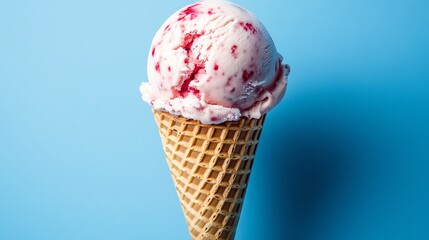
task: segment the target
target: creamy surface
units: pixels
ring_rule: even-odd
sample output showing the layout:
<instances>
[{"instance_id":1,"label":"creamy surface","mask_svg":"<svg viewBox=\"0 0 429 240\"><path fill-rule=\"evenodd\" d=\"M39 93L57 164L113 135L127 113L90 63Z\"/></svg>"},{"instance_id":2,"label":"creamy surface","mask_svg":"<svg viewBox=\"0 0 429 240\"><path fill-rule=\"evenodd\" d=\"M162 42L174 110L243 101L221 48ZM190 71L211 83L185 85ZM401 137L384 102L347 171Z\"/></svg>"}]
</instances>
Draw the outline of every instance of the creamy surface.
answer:
<instances>
[{"instance_id":1,"label":"creamy surface","mask_svg":"<svg viewBox=\"0 0 429 240\"><path fill-rule=\"evenodd\" d=\"M277 104L283 96L286 88L289 71L289 66L282 64L282 57L277 51L272 40L264 26L248 11L239 6L224 0L203 0L182 9L170 16L156 34L153 40L149 54L147 67L149 82L142 83L140 89L143 99L155 109L197 120L207 124L215 124L227 121L235 121L242 117L253 118L259 118Z\"/></svg>"}]
</instances>

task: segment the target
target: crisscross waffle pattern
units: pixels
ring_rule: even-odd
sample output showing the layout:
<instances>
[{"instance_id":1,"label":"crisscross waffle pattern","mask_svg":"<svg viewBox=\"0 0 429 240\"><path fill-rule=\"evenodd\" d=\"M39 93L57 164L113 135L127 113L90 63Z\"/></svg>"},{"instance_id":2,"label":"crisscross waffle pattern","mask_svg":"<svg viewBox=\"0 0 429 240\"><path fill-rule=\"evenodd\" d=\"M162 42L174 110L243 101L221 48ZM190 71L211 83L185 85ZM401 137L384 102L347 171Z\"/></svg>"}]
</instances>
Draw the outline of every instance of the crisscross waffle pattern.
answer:
<instances>
[{"instance_id":1,"label":"crisscross waffle pattern","mask_svg":"<svg viewBox=\"0 0 429 240\"><path fill-rule=\"evenodd\" d=\"M186 219L192 239L234 239L235 234L257 146L265 118L265 115L259 119L244 119L234 122L227 122L215 125L202 124L201 122L180 117L164 112L154 111L155 119L158 125L167 160Z\"/></svg>"}]
</instances>

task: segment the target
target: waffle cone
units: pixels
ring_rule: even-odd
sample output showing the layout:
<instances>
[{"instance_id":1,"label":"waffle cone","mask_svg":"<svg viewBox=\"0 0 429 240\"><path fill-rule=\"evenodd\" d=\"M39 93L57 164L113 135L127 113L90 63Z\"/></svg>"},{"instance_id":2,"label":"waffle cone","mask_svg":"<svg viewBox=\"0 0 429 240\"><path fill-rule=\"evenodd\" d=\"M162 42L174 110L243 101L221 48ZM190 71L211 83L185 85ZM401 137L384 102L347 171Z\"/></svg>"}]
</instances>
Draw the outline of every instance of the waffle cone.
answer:
<instances>
[{"instance_id":1,"label":"waffle cone","mask_svg":"<svg viewBox=\"0 0 429 240\"><path fill-rule=\"evenodd\" d=\"M265 115L259 119L246 119L214 125L206 124L197 121L175 116L166 112L154 111L155 119L159 129L167 161L182 207L192 239L234 239L253 162L260 134L264 123Z\"/></svg>"}]
</instances>

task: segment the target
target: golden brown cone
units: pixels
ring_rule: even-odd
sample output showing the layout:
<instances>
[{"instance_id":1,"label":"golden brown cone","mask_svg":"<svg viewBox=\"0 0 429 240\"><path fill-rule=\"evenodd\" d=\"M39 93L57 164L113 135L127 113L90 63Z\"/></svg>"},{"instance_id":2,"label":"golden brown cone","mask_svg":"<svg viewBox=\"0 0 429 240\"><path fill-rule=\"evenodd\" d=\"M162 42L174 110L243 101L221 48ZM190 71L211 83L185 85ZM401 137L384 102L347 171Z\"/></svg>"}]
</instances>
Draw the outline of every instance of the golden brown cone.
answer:
<instances>
[{"instance_id":1,"label":"golden brown cone","mask_svg":"<svg viewBox=\"0 0 429 240\"><path fill-rule=\"evenodd\" d=\"M234 239L235 234L257 146L265 118L265 115L259 119L248 119L244 118L238 121L228 122L213 125L209 124L203 124L198 121L175 116L167 112L154 111L155 119L159 129L167 161L185 216L192 239Z\"/></svg>"}]
</instances>

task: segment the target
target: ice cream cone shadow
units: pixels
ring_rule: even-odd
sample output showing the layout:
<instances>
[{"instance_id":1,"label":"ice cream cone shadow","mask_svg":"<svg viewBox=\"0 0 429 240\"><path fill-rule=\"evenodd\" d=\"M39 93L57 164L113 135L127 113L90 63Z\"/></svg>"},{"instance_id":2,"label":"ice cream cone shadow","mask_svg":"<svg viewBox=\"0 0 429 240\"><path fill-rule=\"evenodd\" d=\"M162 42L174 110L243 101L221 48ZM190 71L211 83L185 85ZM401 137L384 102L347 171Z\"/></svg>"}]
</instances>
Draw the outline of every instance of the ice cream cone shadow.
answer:
<instances>
[{"instance_id":1,"label":"ice cream cone shadow","mask_svg":"<svg viewBox=\"0 0 429 240\"><path fill-rule=\"evenodd\" d=\"M355 141L357 135L347 123L338 122L334 115L324 115L319 118L312 116L298 116L294 119L290 119L285 130L285 123L279 118L267 118L268 123L263 138L270 139L269 149L262 140L260 156L264 156L264 164L257 164L263 169L265 176L263 185L270 186L266 190L266 201L271 202L267 210L269 214L268 218L271 223L266 225L271 229L266 229L272 239L318 239L317 235L336 213L336 207L346 198L351 188L352 178L356 178L353 166L359 146Z\"/></svg>"}]
</instances>

